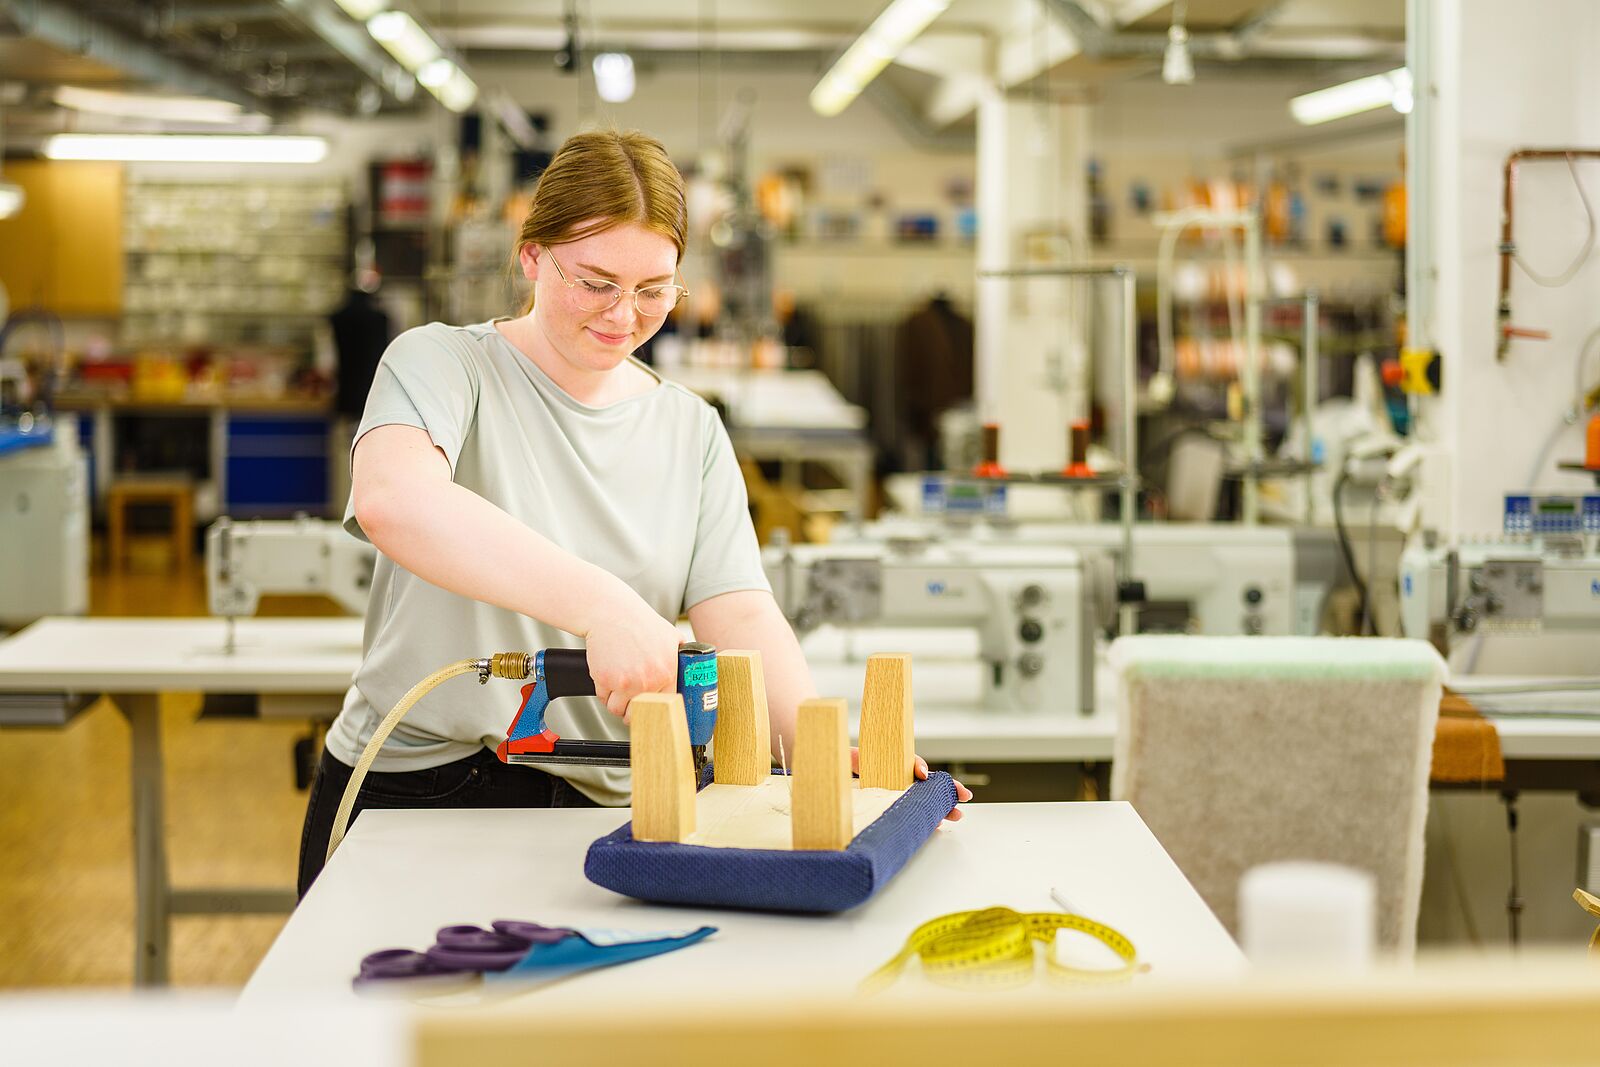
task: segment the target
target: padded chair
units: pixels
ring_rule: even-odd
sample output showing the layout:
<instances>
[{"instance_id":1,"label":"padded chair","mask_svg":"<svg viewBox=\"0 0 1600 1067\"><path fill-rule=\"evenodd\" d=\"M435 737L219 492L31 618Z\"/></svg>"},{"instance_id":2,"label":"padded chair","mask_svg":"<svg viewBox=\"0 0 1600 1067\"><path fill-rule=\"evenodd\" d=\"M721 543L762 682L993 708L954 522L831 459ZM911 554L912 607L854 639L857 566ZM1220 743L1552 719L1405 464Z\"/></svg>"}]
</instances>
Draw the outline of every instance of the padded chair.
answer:
<instances>
[{"instance_id":1,"label":"padded chair","mask_svg":"<svg viewBox=\"0 0 1600 1067\"><path fill-rule=\"evenodd\" d=\"M1378 944L1405 957L1414 951L1421 890L1429 772L1445 664L1424 641L1366 638L1137 636L1114 641L1110 658L1118 679L1119 718L1112 781L1112 797L1129 801L1226 927L1237 935L1237 888L1242 873L1261 862L1296 859L1336 862L1371 872L1377 880Z\"/></svg>"}]
</instances>

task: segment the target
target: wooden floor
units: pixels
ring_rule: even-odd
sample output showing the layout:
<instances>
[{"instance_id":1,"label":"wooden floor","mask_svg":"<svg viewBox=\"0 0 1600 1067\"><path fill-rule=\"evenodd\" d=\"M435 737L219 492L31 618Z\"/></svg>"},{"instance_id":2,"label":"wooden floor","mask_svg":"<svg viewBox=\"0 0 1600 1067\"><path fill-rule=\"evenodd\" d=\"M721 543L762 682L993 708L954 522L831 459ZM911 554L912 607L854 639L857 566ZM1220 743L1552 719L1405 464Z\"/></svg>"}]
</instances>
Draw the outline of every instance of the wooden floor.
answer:
<instances>
[{"instance_id":1,"label":"wooden floor","mask_svg":"<svg viewBox=\"0 0 1600 1067\"><path fill-rule=\"evenodd\" d=\"M0 730L0 960L0 989L76 986L127 987L132 985L134 880L131 853L129 731L118 711L103 700L64 729ZM177 695L162 706L169 860L174 884L293 886L306 795L295 789L291 745L309 730L304 724L198 717L199 695ZM184 916L173 921L171 974L178 986L238 987L244 983L286 920L286 916ZM205 615L204 572L173 573L160 541L135 544L122 574L91 573L91 615ZM263 603L263 614L338 614L331 602L308 597Z\"/></svg>"}]
</instances>

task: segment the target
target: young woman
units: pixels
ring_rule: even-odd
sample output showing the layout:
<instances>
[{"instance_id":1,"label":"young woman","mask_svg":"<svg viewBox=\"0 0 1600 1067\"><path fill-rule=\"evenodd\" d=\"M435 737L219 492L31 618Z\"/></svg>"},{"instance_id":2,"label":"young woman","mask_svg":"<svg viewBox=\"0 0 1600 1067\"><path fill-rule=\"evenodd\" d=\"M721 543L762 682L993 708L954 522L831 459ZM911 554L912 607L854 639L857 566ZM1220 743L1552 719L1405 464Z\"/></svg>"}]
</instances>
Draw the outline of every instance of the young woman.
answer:
<instances>
[{"instance_id":1,"label":"young woman","mask_svg":"<svg viewBox=\"0 0 1600 1067\"><path fill-rule=\"evenodd\" d=\"M522 316L460 328L433 323L397 337L382 359L355 437L347 528L380 548L365 625L363 659L332 729L311 792L302 840L299 886L302 895L321 868L336 808L362 750L385 714L414 683L441 665L494 652L584 645L597 697L565 700L558 732L588 739L627 737L621 717L635 694L674 689L680 635L673 622L686 610L698 640L762 652L774 743L793 749L795 710L816 692L802 653L765 580L739 468L724 428L710 405L631 358L686 292L677 274L687 239L683 179L659 143L638 133L594 132L568 139L540 178L516 245L519 267L534 287ZM494 754L519 703L514 687L449 687L420 702L388 739L361 789L356 808L623 805L630 796L625 768L505 766Z\"/></svg>"}]
</instances>

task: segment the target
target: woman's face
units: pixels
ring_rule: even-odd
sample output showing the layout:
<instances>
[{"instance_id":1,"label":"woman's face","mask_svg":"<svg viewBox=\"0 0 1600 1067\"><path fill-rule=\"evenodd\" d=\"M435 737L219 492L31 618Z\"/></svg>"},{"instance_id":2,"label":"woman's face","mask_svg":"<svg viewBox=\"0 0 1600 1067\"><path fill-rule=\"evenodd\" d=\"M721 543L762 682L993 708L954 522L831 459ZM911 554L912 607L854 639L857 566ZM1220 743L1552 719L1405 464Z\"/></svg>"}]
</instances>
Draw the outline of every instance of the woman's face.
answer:
<instances>
[{"instance_id":1,"label":"woman's face","mask_svg":"<svg viewBox=\"0 0 1600 1067\"><path fill-rule=\"evenodd\" d=\"M526 245L519 256L523 273L535 283L534 323L559 357L580 371L601 372L612 370L661 327L666 315L640 316L635 308L632 289L674 283L678 252L671 239L635 223L620 225L573 241L547 246ZM579 279L601 279L613 282L624 290L622 297L608 310L586 311L579 304L584 287Z\"/></svg>"}]
</instances>

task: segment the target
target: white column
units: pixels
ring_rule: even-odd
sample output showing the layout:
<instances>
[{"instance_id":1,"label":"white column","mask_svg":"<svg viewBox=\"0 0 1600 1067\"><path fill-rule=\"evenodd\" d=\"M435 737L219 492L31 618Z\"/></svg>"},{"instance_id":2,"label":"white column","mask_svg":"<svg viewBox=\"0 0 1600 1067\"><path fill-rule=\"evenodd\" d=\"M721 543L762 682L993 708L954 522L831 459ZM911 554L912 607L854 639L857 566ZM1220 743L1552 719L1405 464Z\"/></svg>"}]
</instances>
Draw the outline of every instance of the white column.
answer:
<instances>
[{"instance_id":1,"label":"white column","mask_svg":"<svg viewBox=\"0 0 1600 1067\"><path fill-rule=\"evenodd\" d=\"M980 418L1001 423L1001 463L1015 470L1058 469L1067 456L1067 420L1087 413L1085 319L1097 296L1096 283L1083 279L978 279L976 303L977 395ZM991 88L978 108L978 265L980 270L1087 260L1087 107L1083 104L1009 97Z\"/></svg>"},{"instance_id":2,"label":"white column","mask_svg":"<svg viewBox=\"0 0 1600 1067\"><path fill-rule=\"evenodd\" d=\"M1505 157L1516 148L1600 147L1600 72L1592 60L1600 41L1600 6L1589 0L1541 0L1534 10L1490 0L1432 0L1427 27L1436 74L1435 145L1431 187L1418 193L1434 199L1434 341L1442 354L1444 384L1436 424L1441 443L1454 460L1450 481L1454 532L1464 536L1498 533L1504 492L1537 488L1573 492L1593 488L1592 478L1556 471L1555 461L1583 457L1583 424L1565 426L1561 416L1573 406L1575 363L1582 343L1600 323L1594 294L1600 286L1600 257L1592 256L1570 284L1559 288L1540 287L1514 265L1511 284L1512 323L1550 331L1549 341L1514 339L1503 362L1495 357L1502 177ZM1559 161L1524 165L1519 172L1514 209L1516 248L1535 269L1549 275L1563 270L1583 244L1588 224L1569 169ZM1600 213L1600 160L1575 165L1590 202ZM1585 382L1594 384L1600 367L1592 364ZM1428 515L1424 521L1444 528L1440 515Z\"/></svg>"}]
</instances>

